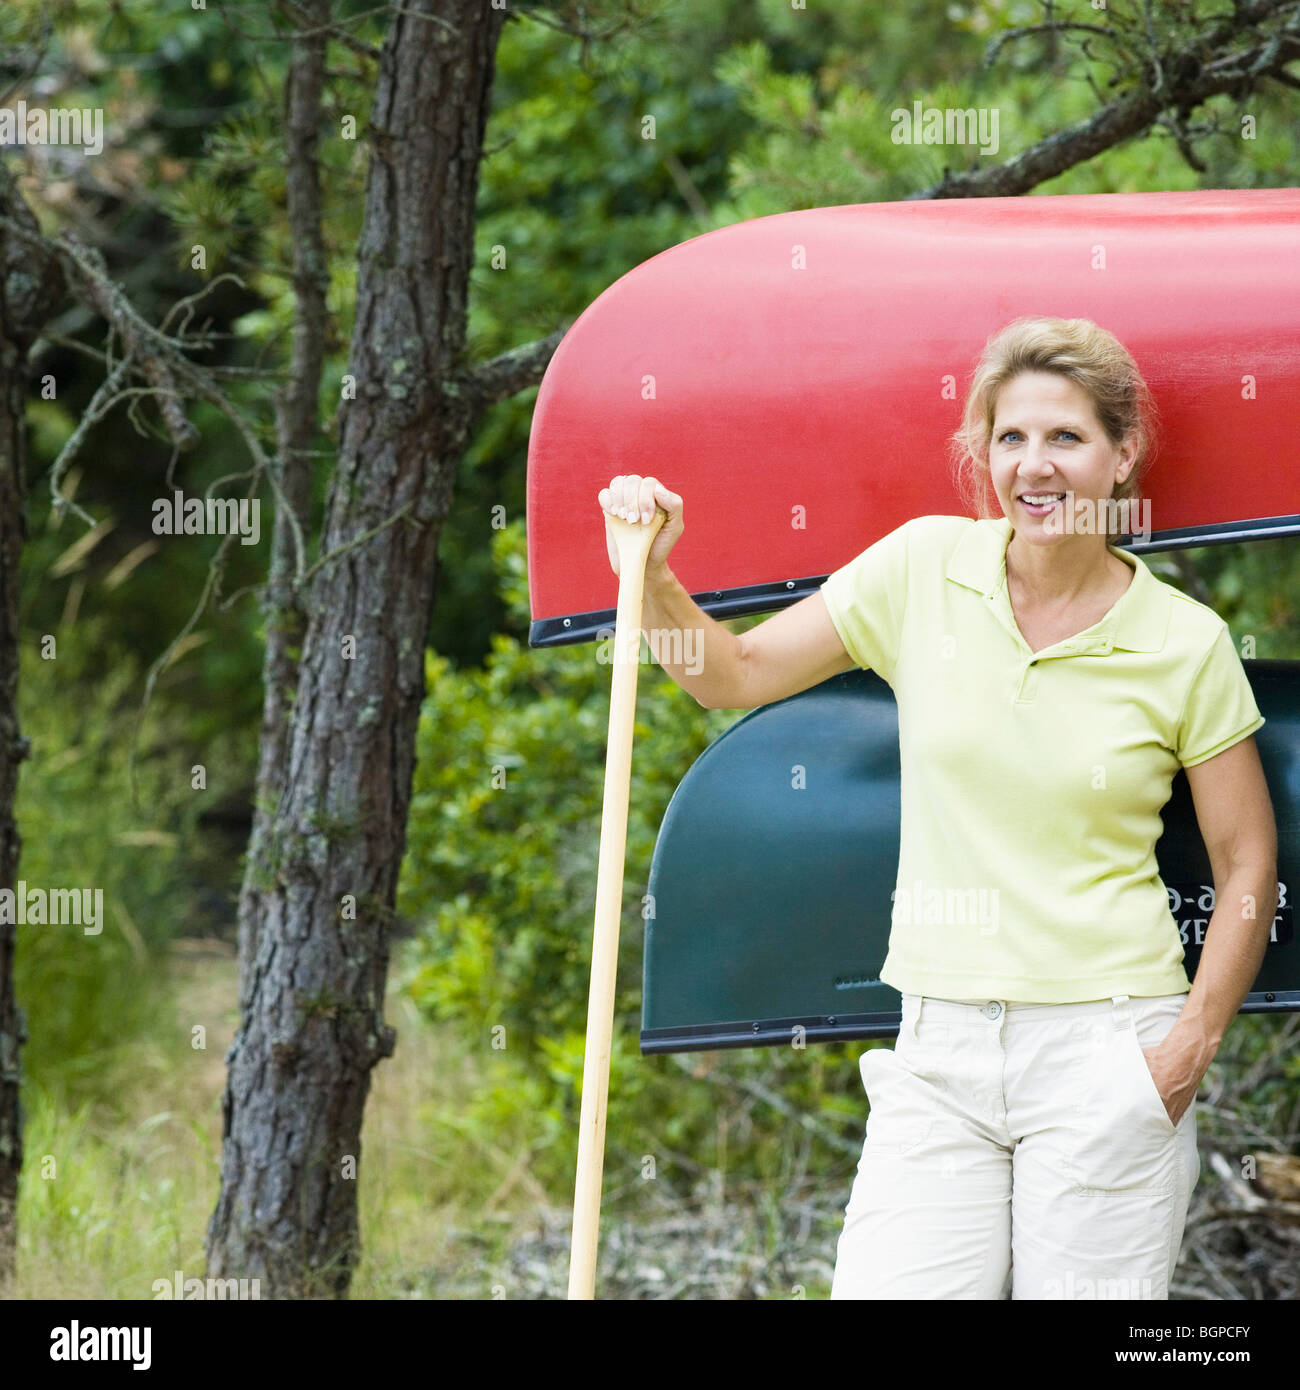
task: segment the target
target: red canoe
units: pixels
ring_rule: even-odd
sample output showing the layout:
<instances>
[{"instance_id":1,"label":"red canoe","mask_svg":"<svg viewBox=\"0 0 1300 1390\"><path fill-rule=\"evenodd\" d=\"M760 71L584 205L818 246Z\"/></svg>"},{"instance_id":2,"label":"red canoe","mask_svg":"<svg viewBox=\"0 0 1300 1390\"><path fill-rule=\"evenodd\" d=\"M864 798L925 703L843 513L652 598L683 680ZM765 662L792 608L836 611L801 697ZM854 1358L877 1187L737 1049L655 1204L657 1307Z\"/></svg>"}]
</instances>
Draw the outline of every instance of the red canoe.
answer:
<instances>
[{"instance_id":1,"label":"red canoe","mask_svg":"<svg viewBox=\"0 0 1300 1390\"><path fill-rule=\"evenodd\" d=\"M583 640L612 625L618 583L609 568L597 492L616 473L655 474L686 499L686 531L673 552L672 569L707 610L720 617L775 610L816 590L825 576L912 515L964 512L951 481L947 440L959 421L966 385L986 338L1013 318L1029 313L1092 318L1127 345L1156 395L1164 438L1147 479L1153 532L1137 551L1300 532L1300 188L896 202L823 208L758 218L675 245L624 275L590 305L565 336L541 384L530 437L527 492L528 561L534 647Z\"/></svg>"}]
</instances>

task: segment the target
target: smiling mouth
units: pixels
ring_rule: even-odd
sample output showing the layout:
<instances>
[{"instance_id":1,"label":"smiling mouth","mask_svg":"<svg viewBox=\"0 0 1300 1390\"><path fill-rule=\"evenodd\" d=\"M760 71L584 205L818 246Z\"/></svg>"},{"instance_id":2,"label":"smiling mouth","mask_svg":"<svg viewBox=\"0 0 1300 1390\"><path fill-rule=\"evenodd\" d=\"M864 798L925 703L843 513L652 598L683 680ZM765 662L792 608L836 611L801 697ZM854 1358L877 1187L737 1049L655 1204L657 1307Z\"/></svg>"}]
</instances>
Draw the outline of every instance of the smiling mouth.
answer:
<instances>
[{"instance_id":1,"label":"smiling mouth","mask_svg":"<svg viewBox=\"0 0 1300 1390\"><path fill-rule=\"evenodd\" d=\"M1047 513L1064 500L1065 493L1045 493L1043 494L1021 494L1016 500L1028 511L1032 514L1042 515Z\"/></svg>"}]
</instances>

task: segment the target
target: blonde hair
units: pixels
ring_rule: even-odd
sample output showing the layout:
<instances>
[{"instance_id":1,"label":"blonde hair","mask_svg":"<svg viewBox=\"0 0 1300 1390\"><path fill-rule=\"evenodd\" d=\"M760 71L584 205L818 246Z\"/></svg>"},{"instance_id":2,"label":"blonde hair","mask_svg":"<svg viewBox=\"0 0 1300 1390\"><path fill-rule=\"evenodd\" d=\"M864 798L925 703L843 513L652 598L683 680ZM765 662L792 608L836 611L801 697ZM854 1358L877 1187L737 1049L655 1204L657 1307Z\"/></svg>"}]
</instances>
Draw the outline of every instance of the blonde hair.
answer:
<instances>
[{"instance_id":1,"label":"blonde hair","mask_svg":"<svg viewBox=\"0 0 1300 1390\"><path fill-rule=\"evenodd\" d=\"M1138 500L1159 427L1153 396L1130 353L1112 334L1088 319L1027 316L1014 320L987 340L969 387L961 425L950 438L956 486L965 505L983 519L997 514L990 508L989 451L999 391L1013 379L1026 372L1053 372L1075 383L1091 398L1097 418L1111 444L1117 447L1126 436L1135 435L1138 453L1128 477L1113 488L1112 500Z\"/></svg>"}]
</instances>

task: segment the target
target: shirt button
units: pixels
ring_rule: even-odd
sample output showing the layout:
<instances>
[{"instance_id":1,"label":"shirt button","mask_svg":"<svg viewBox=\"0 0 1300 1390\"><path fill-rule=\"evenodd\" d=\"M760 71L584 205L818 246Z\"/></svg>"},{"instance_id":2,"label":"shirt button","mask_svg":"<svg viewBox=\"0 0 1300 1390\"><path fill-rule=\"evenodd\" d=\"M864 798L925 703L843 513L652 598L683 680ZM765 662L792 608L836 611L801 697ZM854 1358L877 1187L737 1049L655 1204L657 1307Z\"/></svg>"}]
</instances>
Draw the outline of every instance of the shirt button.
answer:
<instances>
[{"instance_id":1,"label":"shirt button","mask_svg":"<svg viewBox=\"0 0 1300 1390\"><path fill-rule=\"evenodd\" d=\"M981 1012L990 1020L996 1019L1002 1014L1002 1006L1000 1002L996 1001L990 1001L982 1008Z\"/></svg>"}]
</instances>

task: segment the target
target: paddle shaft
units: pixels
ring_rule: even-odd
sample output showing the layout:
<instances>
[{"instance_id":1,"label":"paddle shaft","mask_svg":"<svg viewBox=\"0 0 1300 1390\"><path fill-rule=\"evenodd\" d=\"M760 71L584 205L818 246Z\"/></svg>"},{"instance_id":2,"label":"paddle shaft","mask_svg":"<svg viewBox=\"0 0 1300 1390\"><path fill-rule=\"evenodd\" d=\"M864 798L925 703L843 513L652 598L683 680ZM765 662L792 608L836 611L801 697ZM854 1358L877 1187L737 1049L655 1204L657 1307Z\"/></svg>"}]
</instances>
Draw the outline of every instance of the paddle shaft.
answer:
<instances>
[{"instance_id":1,"label":"paddle shaft","mask_svg":"<svg viewBox=\"0 0 1300 1390\"><path fill-rule=\"evenodd\" d=\"M605 514L606 525L615 540L619 561L619 584L613 652L612 678L594 921L592 960L582 1090L568 1299L593 1299L594 1291L620 918L624 872L632 750L646 562L650 545L668 517L658 508L650 523L633 523Z\"/></svg>"}]
</instances>

